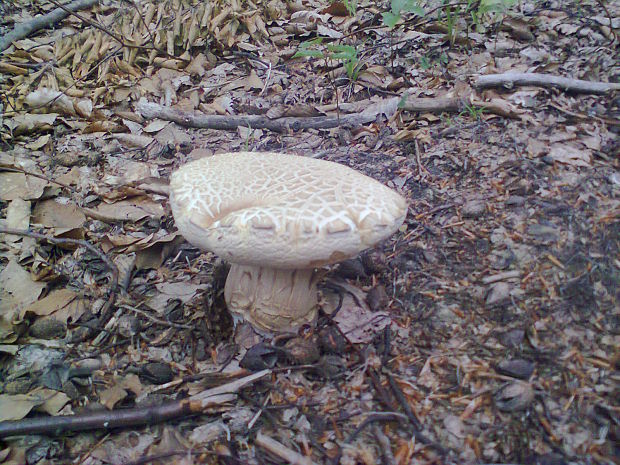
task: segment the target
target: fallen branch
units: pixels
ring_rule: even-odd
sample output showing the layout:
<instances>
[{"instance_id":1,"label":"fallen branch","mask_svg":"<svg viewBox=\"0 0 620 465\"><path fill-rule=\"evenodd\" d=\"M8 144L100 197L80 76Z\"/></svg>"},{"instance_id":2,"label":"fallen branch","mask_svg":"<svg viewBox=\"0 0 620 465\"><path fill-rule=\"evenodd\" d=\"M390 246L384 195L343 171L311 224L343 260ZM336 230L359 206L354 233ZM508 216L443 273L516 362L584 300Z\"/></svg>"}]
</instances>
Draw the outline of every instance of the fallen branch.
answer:
<instances>
[{"instance_id":1,"label":"fallen branch","mask_svg":"<svg viewBox=\"0 0 620 465\"><path fill-rule=\"evenodd\" d=\"M260 115L207 115L182 111L141 100L137 105L136 109L143 117L148 119L157 118L173 122L185 127L225 130L235 130L239 127L246 127L254 129L266 129L276 132L297 131L307 129L327 129L342 126L353 126L368 123L376 119L376 114L368 113L362 113L339 116L297 117L286 117L273 119Z\"/></svg>"},{"instance_id":2,"label":"fallen branch","mask_svg":"<svg viewBox=\"0 0 620 465\"><path fill-rule=\"evenodd\" d=\"M24 230L19 230L7 228L0 228L0 234L6 234L24 237L31 237L40 241L46 242L57 245L64 245L69 244L84 247L99 257L109 269L111 274L109 295L107 300L100 312L101 314L100 321L104 322L108 318L117 295L118 289L118 280L119 274L118 269L114 263L101 251L96 247L87 241L83 240L67 238L58 238L51 236Z\"/></svg>"},{"instance_id":3,"label":"fallen branch","mask_svg":"<svg viewBox=\"0 0 620 465\"><path fill-rule=\"evenodd\" d=\"M185 127L225 130L235 130L239 127L246 127L256 129L267 129L275 132L296 131L307 129L327 129L342 126L355 126L364 124L374 121L380 113L387 113L391 117L391 107L398 99L387 99L380 102L374 102L372 107L360 112L337 116L295 117L285 117L273 119L260 115L208 115L192 112L187 112L163 106L143 100L139 101L135 109L146 119L156 118L173 122ZM522 114L505 103L493 101L489 102L459 98L408 98L401 107L405 111L427 113L458 112L465 111L469 108L482 108L485 112L511 118L520 118Z\"/></svg>"},{"instance_id":4,"label":"fallen branch","mask_svg":"<svg viewBox=\"0 0 620 465\"><path fill-rule=\"evenodd\" d=\"M511 88L515 86L524 86L555 87L569 92L599 94L605 94L614 91L620 90L620 84L574 79L551 75L538 73L526 73L508 72L501 74L492 74L479 76L474 84L476 88L481 89L491 87L497 87L501 86Z\"/></svg>"},{"instance_id":5,"label":"fallen branch","mask_svg":"<svg viewBox=\"0 0 620 465\"><path fill-rule=\"evenodd\" d=\"M244 387L268 375L271 370L264 370L218 387L213 388L182 400L151 407L89 413L81 415L33 418L29 419L0 422L0 438L33 434L56 435L68 431L107 430L156 424L193 414L209 413L210 409L235 400L235 393Z\"/></svg>"},{"instance_id":6,"label":"fallen branch","mask_svg":"<svg viewBox=\"0 0 620 465\"><path fill-rule=\"evenodd\" d=\"M32 33L46 27L49 27L63 20L73 12L89 8L98 3L98 0L76 0L64 5L64 8L56 8L47 14L34 17L32 20L23 23L17 24L13 30L0 38L0 52L5 50L15 41L23 39L27 37Z\"/></svg>"}]
</instances>

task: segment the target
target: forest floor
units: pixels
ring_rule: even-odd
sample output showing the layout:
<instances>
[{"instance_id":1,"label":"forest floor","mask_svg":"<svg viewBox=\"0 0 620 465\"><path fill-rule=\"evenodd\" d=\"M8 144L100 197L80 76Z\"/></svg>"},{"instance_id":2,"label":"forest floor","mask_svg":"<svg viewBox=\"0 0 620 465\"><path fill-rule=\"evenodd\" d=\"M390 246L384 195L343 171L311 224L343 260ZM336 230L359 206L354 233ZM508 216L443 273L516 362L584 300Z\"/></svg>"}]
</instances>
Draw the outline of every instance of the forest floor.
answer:
<instances>
[{"instance_id":1,"label":"forest floor","mask_svg":"<svg viewBox=\"0 0 620 465\"><path fill-rule=\"evenodd\" d=\"M619 464L620 298L619 3L599 0L378 1L276 0L209 2L185 0L75 2L34 30L24 28L34 16L49 14L58 3L17 0L0 4L0 201L0 267L0 464L278 463L407 464L454 463ZM322 311L317 328L304 328L298 336L263 340L240 325L235 333L222 297L226 263L191 246L177 233L167 199L167 180L174 169L198 156L241 150L287 152L346 164L401 192L410 202L409 214L399 232L376 248L331 268L320 285ZM568 83L514 81L516 72L570 78ZM496 74L512 82L486 85L481 76ZM341 299L337 319L324 316ZM71 428L57 421L75 414ZM32 417L46 420L35 429Z\"/></svg>"}]
</instances>

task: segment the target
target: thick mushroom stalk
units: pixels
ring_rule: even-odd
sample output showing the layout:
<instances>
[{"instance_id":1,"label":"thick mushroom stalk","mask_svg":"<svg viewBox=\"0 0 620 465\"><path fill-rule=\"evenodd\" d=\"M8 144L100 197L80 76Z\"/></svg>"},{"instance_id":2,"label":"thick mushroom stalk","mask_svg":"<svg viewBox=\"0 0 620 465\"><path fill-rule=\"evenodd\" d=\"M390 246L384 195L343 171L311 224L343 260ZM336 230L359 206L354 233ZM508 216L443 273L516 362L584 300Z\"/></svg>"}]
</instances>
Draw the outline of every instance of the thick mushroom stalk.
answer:
<instances>
[{"instance_id":1,"label":"thick mushroom stalk","mask_svg":"<svg viewBox=\"0 0 620 465\"><path fill-rule=\"evenodd\" d=\"M404 221L407 211L407 202L402 196L373 179L340 164L311 158L274 153L241 152L209 156L190 162L173 173L170 184L170 205L179 231L192 245L214 252L232 265L225 287L225 296L230 312L247 320L259 330L266 332L295 331L301 326L315 321L317 310L316 278L313 270L345 259L355 255L394 233Z\"/></svg>"},{"instance_id":2,"label":"thick mushroom stalk","mask_svg":"<svg viewBox=\"0 0 620 465\"><path fill-rule=\"evenodd\" d=\"M311 269L297 269L289 270L255 266L232 264L226 282L224 295L229 310L233 315L241 317L250 323L255 329L265 332L286 332L295 331L305 324L313 325L317 317L318 302L316 282L316 273Z\"/></svg>"}]
</instances>

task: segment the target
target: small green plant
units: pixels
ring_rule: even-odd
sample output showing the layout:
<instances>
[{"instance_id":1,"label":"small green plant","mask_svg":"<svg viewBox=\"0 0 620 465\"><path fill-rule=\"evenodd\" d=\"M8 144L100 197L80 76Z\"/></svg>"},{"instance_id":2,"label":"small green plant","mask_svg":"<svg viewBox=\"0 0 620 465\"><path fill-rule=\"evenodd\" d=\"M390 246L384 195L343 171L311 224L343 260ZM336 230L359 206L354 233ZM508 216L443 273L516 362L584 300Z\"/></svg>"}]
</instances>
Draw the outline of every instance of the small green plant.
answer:
<instances>
[{"instance_id":1,"label":"small green plant","mask_svg":"<svg viewBox=\"0 0 620 465\"><path fill-rule=\"evenodd\" d=\"M355 16L357 12L357 0L343 0L343 3L346 9L350 16Z\"/></svg>"},{"instance_id":2,"label":"small green plant","mask_svg":"<svg viewBox=\"0 0 620 465\"><path fill-rule=\"evenodd\" d=\"M333 60L342 62L345 72L350 80L355 81L358 76L360 71L359 60L356 48L350 45L332 44L323 45L323 38L320 37L301 43L298 50L292 58L303 57L323 58L327 60Z\"/></svg>"},{"instance_id":3,"label":"small green plant","mask_svg":"<svg viewBox=\"0 0 620 465\"><path fill-rule=\"evenodd\" d=\"M485 109L484 107L475 107L477 106L467 104L465 107L465 110L460 113L459 116L462 116L467 113L470 117L476 120L482 119L481 118L482 114L484 113Z\"/></svg>"},{"instance_id":4,"label":"small green plant","mask_svg":"<svg viewBox=\"0 0 620 465\"><path fill-rule=\"evenodd\" d=\"M383 23L391 29L393 29L401 18L401 13L412 13L423 18L425 16L425 12L423 8L419 6L417 0L391 0L390 5L390 11L382 13Z\"/></svg>"},{"instance_id":5,"label":"small green plant","mask_svg":"<svg viewBox=\"0 0 620 465\"><path fill-rule=\"evenodd\" d=\"M484 21L494 15L498 18L502 18L507 13L510 8L516 4L517 0L481 0L476 9L473 7L477 0L468 0L468 5L465 11L470 11L471 15L471 21L475 29L481 32L484 28Z\"/></svg>"}]
</instances>

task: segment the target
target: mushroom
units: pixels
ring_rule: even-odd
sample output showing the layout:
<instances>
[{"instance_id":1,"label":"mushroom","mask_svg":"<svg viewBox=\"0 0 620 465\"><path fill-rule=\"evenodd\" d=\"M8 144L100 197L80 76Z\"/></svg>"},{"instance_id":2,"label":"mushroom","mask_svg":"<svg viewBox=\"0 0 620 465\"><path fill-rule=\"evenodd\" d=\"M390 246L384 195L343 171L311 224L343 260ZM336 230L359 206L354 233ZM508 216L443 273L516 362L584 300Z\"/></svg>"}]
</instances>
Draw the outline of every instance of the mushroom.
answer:
<instances>
[{"instance_id":1,"label":"mushroom","mask_svg":"<svg viewBox=\"0 0 620 465\"><path fill-rule=\"evenodd\" d=\"M262 333L295 331L304 324L313 324L318 316L317 268L338 262L355 255L394 233L404 221L408 209L405 198L377 181L341 164L312 158L277 153L242 152L203 157L182 166L172 174L170 184L170 204L178 230L194 246L211 251L231 263L224 290L225 300L233 317L241 317Z\"/></svg>"}]
</instances>

